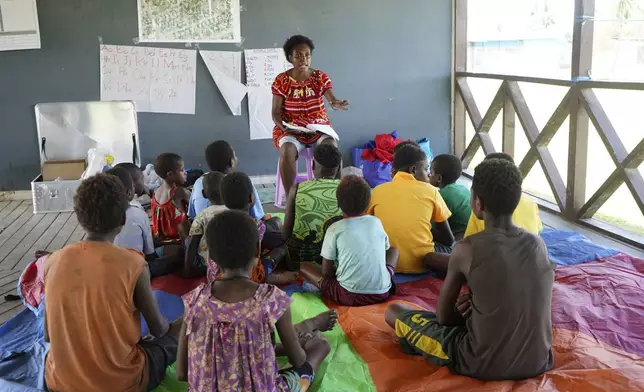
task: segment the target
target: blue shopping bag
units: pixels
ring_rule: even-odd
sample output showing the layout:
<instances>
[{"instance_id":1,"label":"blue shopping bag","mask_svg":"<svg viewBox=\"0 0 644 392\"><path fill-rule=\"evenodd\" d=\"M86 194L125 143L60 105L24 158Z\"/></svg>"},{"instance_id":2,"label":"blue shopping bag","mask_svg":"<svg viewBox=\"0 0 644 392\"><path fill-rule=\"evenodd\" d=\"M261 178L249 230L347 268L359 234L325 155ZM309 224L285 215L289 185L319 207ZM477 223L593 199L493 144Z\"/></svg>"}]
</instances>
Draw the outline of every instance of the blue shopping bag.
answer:
<instances>
[{"instance_id":1,"label":"blue shopping bag","mask_svg":"<svg viewBox=\"0 0 644 392\"><path fill-rule=\"evenodd\" d=\"M392 181L391 173L392 167L392 163L384 163L377 161L372 162L363 160L361 157L364 150L363 148L352 148L353 165L356 167L362 169L363 177L372 188L384 183Z\"/></svg>"}]
</instances>

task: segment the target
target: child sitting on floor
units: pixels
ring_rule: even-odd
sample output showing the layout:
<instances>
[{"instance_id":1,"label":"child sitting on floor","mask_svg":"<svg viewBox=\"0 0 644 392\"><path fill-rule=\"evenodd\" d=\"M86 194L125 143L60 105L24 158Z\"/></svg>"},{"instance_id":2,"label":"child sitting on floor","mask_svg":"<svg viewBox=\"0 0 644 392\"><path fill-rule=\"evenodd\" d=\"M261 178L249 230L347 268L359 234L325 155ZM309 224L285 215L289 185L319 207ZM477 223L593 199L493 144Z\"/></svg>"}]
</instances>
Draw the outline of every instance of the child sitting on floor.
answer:
<instances>
[{"instance_id":1,"label":"child sitting on floor","mask_svg":"<svg viewBox=\"0 0 644 392\"><path fill-rule=\"evenodd\" d=\"M285 214L285 221L282 228L283 238L287 241L290 257L293 262L298 263L305 261L321 263L320 253L324 236L323 228L325 222L330 218L342 215L337 203L336 192L340 180L336 179L342 160L341 154L336 146L329 144L320 144L315 148L313 167L315 179L294 185L288 195Z\"/></svg>"},{"instance_id":2,"label":"child sitting on floor","mask_svg":"<svg viewBox=\"0 0 644 392\"><path fill-rule=\"evenodd\" d=\"M206 275L207 269L206 260L208 260L208 250L205 233L208 224L215 215L227 209L222 198L220 188L225 175L219 172L211 172L203 175L203 196L209 200L210 206L199 213L193 222L190 230L184 266L184 270L187 276Z\"/></svg>"},{"instance_id":3,"label":"child sitting on floor","mask_svg":"<svg viewBox=\"0 0 644 392\"><path fill-rule=\"evenodd\" d=\"M219 140L208 145L205 151L205 159L211 172L219 172L225 175L232 173L236 169L238 162L237 157L231 145L227 142L223 140ZM203 184L203 176L195 182L191 196L188 212L189 218L193 219L202 211L210 205L209 200L202 194ZM264 212L259 195L255 187L253 185L253 193L255 202L249 214L254 218L259 219L264 218Z\"/></svg>"},{"instance_id":4,"label":"child sitting on floor","mask_svg":"<svg viewBox=\"0 0 644 392\"><path fill-rule=\"evenodd\" d=\"M208 225L206 235L210 258L208 268L218 268L223 275L216 281L203 284L187 296L185 321L179 337L179 351L176 368L177 379L189 382L191 391L306 391L313 382L315 374L330 351L330 343L318 332L333 329L338 316L335 311L328 311L294 326L289 308L291 300L287 294L272 285L254 283L251 278L258 256L259 235L255 221L247 212L235 211L224 211L213 218ZM286 355L292 367L278 372L276 356ZM279 335L281 344L275 344L275 329Z\"/></svg>"},{"instance_id":5,"label":"child sitting on floor","mask_svg":"<svg viewBox=\"0 0 644 392\"><path fill-rule=\"evenodd\" d=\"M125 169L130 175L134 184L135 191L135 195L139 197L145 195L149 195L149 191L146 187L144 181L143 171L136 165L132 163L128 162L124 162L116 165L115 168Z\"/></svg>"},{"instance_id":6,"label":"child sitting on floor","mask_svg":"<svg viewBox=\"0 0 644 392\"><path fill-rule=\"evenodd\" d=\"M534 234L539 234L543 227L539 214L539 210L535 201L529 195L522 195L518 205L513 214L513 220L514 224ZM467 237L483 231L485 226L483 220L478 218L473 214L471 214L464 236ZM502 159L514 164L514 159L509 154L503 153L494 153L487 155L485 159Z\"/></svg>"},{"instance_id":7,"label":"child sitting on floor","mask_svg":"<svg viewBox=\"0 0 644 392\"><path fill-rule=\"evenodd\" d=\"M390 305L386 312L386 322L394 329L403 349L410 354L419 354L436 364L448 367L453 373L486 380L522 379L536 376L553 368L551 304L554 275L554 266L549 260L545 244L541 238L514 225L512 217L521 197L522 176L516 166L510 162L498 159L487 159L475 169L471 194L473 214L485 221L485 230L457 243L450 258L446 278L440 292L436 313L414 309L398 304ZM469 287L469 293L459 295L463 283Z\"/></svg>"},{"instance_id":8,"label":"child sitting on floor","mask_svg":"<svg viewBox=\"0 0 644 392\"><path fill-rule=\"evenodd\" d=\"M183 160L179 155L171 153L163 153L156 158L155 165L155 171L158 176L164 180L161 186L155 190L152 200L152 226L153 236L160 241L165 242L179 242L188 237L190 228L190 223L187 218L186 213L189 203L190 197L190 192L182 186L186 183L186 173Z\"/></svg>"},{"instance_id":9,"label":"child sitting on floor","mask_svg":"<svg viewBox=\"0 0 644 392\"><path fill-rule=\"evenodd\" d=\"M365 214L371 198L371 189L363 179L357 176L348 176L343 178L337 190L337 198L339 206L344 214L344 218L332 224L326 231L321 253L323 259L321 268L318 264L305 263L301 264L301 275L320 289L323 296L343 306L362 306L385 302L395 291L393 279L399 252L390 247L388 238L380 221L375 217Z\"/></svg>"},{"instance_id":10,"label":"child sitting on floor","mask_svg":"<svg viewBox=\"0 0 644 392\"><path fill-rule=\"evenodd\" d=\"M432 162L430 170L429 183L438 188L441 195L451 213L448 223L456 241L463 238L471 214L470 199L470 190L466 187L455 182L460 178L462 171L462 167L461 160L456 156L448 154L442 154L435 157Z\"/></svg>"},{"instance_id":11,"label":"child sitting on floor","mask_svg":"<svg viewBox=\"0 0 644 392\"><path fill-rule=\"evenodd\" d=\"M282 222L276 216L268 220L262 219L256 219L257 227L259 238L261 261L256 266L253 271L252 278L255 283L287 284L295 281L299 276L298 272L275 272L276 266L287 258L288 252L285 244L270 244L276 248L268 248L264 242L264 238L267 231L267 227L271 228L275 227L279 230ZM231 210L236 210L248 214L254 202L253 187L251 180L245 173L237 172L227 175L223 180L221 186L221 192L226 207Z\"/></svg>"},{"instance_id":12,"label":"child sitting on floor","mask_svg":"<svg viewBox=\"0 0 644 392\"><path fill-rule=\"evenodd\" d=\"M83 181L78 188L74 200L74 209L80 225L87 233L86 240L72 244L50 255L44 266L45 294L44 337L51 345L45 361L45 375L48 391L142 391L155 389L164 378L166 369L176 358L177 344L182 318L169 325L159 311L150 283L150 275L143 257L137 252L120 248L112 243L123 227L129 206L127 192L120 180L112 175L99 174ZM146 322L154 339L141 339L141 313Z\"/></svg>"},{"instance_id":13,"label":"child sitting on floor","mask_svg":"<svg viewBox=\"0 0 644 392\"><path fill-rule=\"evenodd\" d=\"M117 177L125 187L129 205L126 214L126 219L124 227L115 239L114 244L122 248L135 250L143 255L150 260L155 254L154 244L148 216L139 203L135 202L135 187L131 176L128 171L120 167L114 167L106 172L106 173Z\"/></svg>"},{"instance_id":14,"label":"child sitting on floor","mask_svg":"<svg viewBox=\"0 0 644 392\"><path fill-rule=\"evenodd\" d=\"M395 176L391 182L380 185L373 190L371 201L368 213L380 219L389 238L391 245L399 251L400 255L397 265L396 271L402 273L421 273L426 271L422 259L429 253L445 251L451 251L451 245L454 239L447 221L451 214L440 194L438 189L428 183L428 162L425 154L421 148L413 144L407 144L395 152L393 165L395 172ZM431 230L431 222L435 222L435 230Z\"/></svg>"}]
</instances>

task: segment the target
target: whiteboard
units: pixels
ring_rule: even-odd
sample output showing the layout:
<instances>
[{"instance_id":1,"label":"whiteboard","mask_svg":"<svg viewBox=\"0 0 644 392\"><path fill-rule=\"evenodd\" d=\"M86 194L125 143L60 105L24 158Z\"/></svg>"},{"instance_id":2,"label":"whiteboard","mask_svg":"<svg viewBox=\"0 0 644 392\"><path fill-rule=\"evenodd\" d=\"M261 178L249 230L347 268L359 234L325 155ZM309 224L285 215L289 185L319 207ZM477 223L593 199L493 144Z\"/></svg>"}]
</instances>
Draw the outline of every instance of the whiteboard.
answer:
<instances>
[{"instance_id":1,"label":"whiteboard","mask_svg":"<svg viewBox=\"0 0 644 392\"><path fill-rule=\"evenodd\" d=\"M275 79L280 73L284 72L292 67L286 58L282 49L274 48L268 49L253 49L244 51L245 57L249 112L250 140L267 139L271 139L273 131L274 125L272 118L272 95L271 88Z\"/></svg>"},{"instance_id":2,"label":"whiteboard","mask_svg":"<svg viewBox=\"0 0 644 392\"><path fill-rule=\"evenodd\" d=\"M137 112L188 114L195 114L196 66L196 51L192 50L110 45L100 45L101 101L134 101Z\"/></svg>"}]
</instances>

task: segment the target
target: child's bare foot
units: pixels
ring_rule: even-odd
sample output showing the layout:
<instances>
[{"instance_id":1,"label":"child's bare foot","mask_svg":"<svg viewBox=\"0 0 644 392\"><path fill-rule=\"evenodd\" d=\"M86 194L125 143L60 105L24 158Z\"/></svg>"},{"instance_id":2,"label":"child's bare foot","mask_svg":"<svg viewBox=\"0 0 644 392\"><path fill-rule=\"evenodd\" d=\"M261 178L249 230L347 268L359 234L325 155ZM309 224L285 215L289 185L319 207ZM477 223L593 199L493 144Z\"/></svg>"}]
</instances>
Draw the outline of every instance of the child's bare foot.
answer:
<instances>
[{"instance_id":1,"label":"child's bare foot","mask_svg":"<svg viewBox=\"0 0 644 392\"><path fill-rule=\"evenodd\" d=\"M329 310L329 311L321 313L315 317L305 320L297 325L297 333L302 334L311 333L317 331L328 331L334 328L337 323L338 315L335 310Z\"/></svg>"},{"instance_id":2,"label":"child's bare foot","mask_svg":"<svg viewBox=\"0 0 644 392\"><path fill-rule=\"evenodd\" d=\"M266 277L266 283L276 285L283 285L292 283L296 282L299 276L299 272L293 271L286 271L284 272L274 272L270 274L270 275Z\"/></svg>"}]
</instances>

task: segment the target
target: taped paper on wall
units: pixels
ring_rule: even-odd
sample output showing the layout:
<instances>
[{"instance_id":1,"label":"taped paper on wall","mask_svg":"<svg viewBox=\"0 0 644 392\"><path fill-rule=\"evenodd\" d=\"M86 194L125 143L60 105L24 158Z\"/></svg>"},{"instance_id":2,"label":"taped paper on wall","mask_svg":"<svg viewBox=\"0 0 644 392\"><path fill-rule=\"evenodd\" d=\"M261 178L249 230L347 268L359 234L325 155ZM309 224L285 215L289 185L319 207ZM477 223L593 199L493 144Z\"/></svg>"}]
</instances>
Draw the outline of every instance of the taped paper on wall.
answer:
<instances>
[{"instance_id":1,"label":"taped paper on wall","mask_svg":"<svg viewBox=\"0 0 644 392\"><path fill-rule=\"evenodd\" d=\"M201 50L200 54L212 77L229 107L233 115L240 116L242 103L243 99L247 93L247 89L245 85L241 83L241 52L211 51L205 51Z\"/></svg>"},{"instance_id":2,"label":"taped paper on wall","mask_svg":"<svg viewBox=\"0 0 644 392\"><path fill-rule=\"evenodd\" d=\"M240 16L240 7L239 0L188 0L178 1L156 0L138 0L139 39L143 42L193 42L236 43L241 41Z\"/></svg>"},{"instance_id":3,"label":"taped paper on wall","mask_svg":"<svg viewBox=\"0 0 644 392\"><path fill-rule=\"evenodd\" d=\"M19 1L9 0L0 0L0 51L35 49L40 49L41 45L36 0L23 0Z\"/></svg>"},{"instance_id":4,"label":"taped paper on wall","mask_svg":"<svg viewBox=\"0 0 644 392\"><path fill-rule=\"evenodd\" d=\"M248 93L250 136L250 140L265 139L271 139L274 126L272 118L272 96L271 87L277 75L291 68L291 65L287 61L282 49L274 48L268 49L260 49L244 50Z\"/></svg>"},{"instance_id":5,"label":"taped paper on wall","mask_svg":"<svg viewBox=\"0 0 644 392\"><path fill-rule=\"evenodd\" d=\"M143 112L189 114L195 114L196 56L196 51L192 50L110 45L100 45L101 101L122 100L134 101L137 112Z\"/></svg>"}]
</instances>

